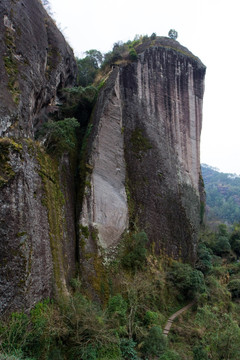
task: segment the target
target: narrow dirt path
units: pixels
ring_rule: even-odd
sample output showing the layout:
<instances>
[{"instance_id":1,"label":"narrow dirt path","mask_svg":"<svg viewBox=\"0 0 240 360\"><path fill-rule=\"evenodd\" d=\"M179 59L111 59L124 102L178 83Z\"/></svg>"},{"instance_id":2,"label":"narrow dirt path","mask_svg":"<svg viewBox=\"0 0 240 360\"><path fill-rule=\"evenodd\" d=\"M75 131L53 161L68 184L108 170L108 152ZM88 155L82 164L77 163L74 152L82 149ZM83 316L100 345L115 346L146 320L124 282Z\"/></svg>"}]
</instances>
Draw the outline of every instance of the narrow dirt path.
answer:
<instances>
[{"instance_id":1,"label":"narrow dirt path","mask_svg":"<svg viewBox=\"0 0 240 360\"><path fill-rule=\"evenodd\" d=\"M191 307L195 303L193 302L192 302L190 303L184 307L182 308L172 315L171 315L167 321L167 322L164 328L163 333L167 337L170 330L174 320L180 315Z\"/></svg>"}]
</instances>

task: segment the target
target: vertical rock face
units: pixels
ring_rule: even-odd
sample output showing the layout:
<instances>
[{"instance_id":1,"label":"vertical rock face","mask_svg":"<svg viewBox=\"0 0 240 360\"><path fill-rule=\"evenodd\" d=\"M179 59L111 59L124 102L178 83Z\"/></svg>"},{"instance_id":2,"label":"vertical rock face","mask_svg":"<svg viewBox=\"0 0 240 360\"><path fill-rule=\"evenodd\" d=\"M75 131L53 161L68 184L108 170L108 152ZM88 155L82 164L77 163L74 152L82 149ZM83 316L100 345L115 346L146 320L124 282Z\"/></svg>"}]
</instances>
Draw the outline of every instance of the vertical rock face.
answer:
<instances>
[{"instance_id":1,"label":"vertical rock face","mask_svg":"<svg viewBox=\"0 0 240 360\"><path fill-rule=\"evenodd\" d=\"M72 51L53 21L48 15L42 6L40 1L36 0L31 1L25 0L18 1L2 0L0 4L0 47L2 56L0 58L0 75L1 79L0 90L0 136L8 135L26 137L32 136L38 123L44 121L47 106L53 105L56 97L57 91L61 88L69 84L73 83L76 72L76 66Z\"/></svg>"},{"instance_id":2,"label":"vertical rock face","mask_svg":"<svg viewBox=\"0 0 240 360\"><path fill-rule=\"evenodd\" d=\"M74 276L76 259L74 171L68 157L62 156L59 162L49 157L33 142L33 137L40 124L46 121L49 108L55 104L57 93L63 87L74 83L76 72L76 65L72 51L55 25L38 0L23 0L19 1L1 0L0 5L0 152L0 313L22 308L29 309L39 300L60 292L67 292L66 283Z\"/></svg>"},{"instance_id":3,"label":"vertical rock face","mask_svg":"<svg viewBox=\"0 0 240 360\"><path fill-rule=\"evenodd\" d=\"M95 254L114 251L125 231L134 229L145 230L156 252L188 261L194 261L197 230L200 222L200 204L201 192L199 152L203 90L205 68L199 60L174 40L159 38L152 44L138 46L138 60L114 67L98 98L82 147L80 170L86 175L85 183L79 186L81 204L77 203L75 192L76 159L64 153L59 157L49 156L34 140L34 134L47 119L49 111L56 105L58 92L63 87L73 84L76 74L76 65L72 51L38 0L26 0L16 1L2 0L0 4L0 114L0 313L24 308L29 309L38 301L45 297L66 293L69 280L75 275L77 257L81 259L88 280L97 282L95 275L101 276L102 263ZM76 251L78 230L79 234L79 255Z\"/></svg>"},{"instance_id":4,"label":"vertical rock face","mask_svg":"<svg viewBox=\"0 0 240 360\"><path fill-rule=\"evenodd\" d=\"M91 137L89 155L89 162L92 168L92 173L89 177L91 187L85 196L81 222L85 226L94 226L99 232L100 243L105 247L118 242L125 230L136 225L146 231L157 252L176 258L182 258L187 261L194 261L196 253L196 238L200 220L200 198L202 190L199 186L200 172L200 137L202 121L202 108L205 68L201 61L174 40L161 38L155 42L155 46L139 48L138 61L113 69L111 76L98 101L94 118L94 131ZM111 197L111 206L108 205ZM128 196L128 207L126 200ZM92 207L86 205L91 203Z\"/></svg>"},{"instance_id":5,"label":"vertical rock face","mask_svg":"<svg viewBox=\"0 0 240 360\"><path fill-rule=\"evenodd\" d=\"M126 167L124 157L124 146L122 130L122 108L119 81L119 72L114 71L109 78L108 84L100 96L99 101L100 106L96 109L93 140L91 144L91 154L88 160L88 165L92 170L87 187L87 194L84 199L80 222L84 226L93 226L97 231L101 246L106 250L110 247L117 244L123 232L128 226L128 209L127 198L125 189Z\"/></svg>"}]
</instances>

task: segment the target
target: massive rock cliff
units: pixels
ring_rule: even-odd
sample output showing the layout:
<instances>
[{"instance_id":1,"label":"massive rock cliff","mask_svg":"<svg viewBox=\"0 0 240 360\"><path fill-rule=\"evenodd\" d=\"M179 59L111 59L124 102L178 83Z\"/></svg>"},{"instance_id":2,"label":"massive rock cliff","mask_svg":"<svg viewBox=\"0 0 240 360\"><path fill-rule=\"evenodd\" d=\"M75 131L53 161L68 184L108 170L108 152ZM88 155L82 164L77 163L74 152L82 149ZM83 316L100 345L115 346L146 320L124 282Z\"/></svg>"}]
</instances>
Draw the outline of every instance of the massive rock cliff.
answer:
<instances>
[{"instance_id":1,"label":"massive rock cliff","mask_svg":"<svg viewBox=\"0 0 240 360\"><path fill-rule=\"evenodd\" d=\"M92 122L92 133L89 139L89 148L86 163L89 170L87 185L80 217L80 223L83 229L92 228L98 235L98 245L107 252L117 244L126 230L137 228L145 230L153 247L157 253L174 258L182 258L186 261L195 262L197 234L199 228L202 187L200 165L200 137L202 122L202 108L205 68L201 61L174 40L159 37L151 46L139 46L137 61L113 66L112 72L98 100ZM85 246L80 252L92 253L97 237L84 238Z\"/></svg>"},{"instance_id":2,"label":"massive rock cliff","mask_svg":"<svg viewBox=\"0 0 240 360\"><path fill-rule=\"evenodd\" d=\"M73 84L76 73L76 65L72 51L55 25L38 0L24 0L18 1L2 0L0 4L0 120L0 283L0 312L20 308L29 309L38 301L60 291L67 292L66 282L75 274L75 228L74 171L71 167L71 163L66 155L61 158L59 163L43 152L34 142L34 135L40 124L46 121L48 112L54 107L59 90L63 87Z\"/></svg>"},{"instance_id":3,"label":"massive rock cliff","mask_svg":"<svg viewBox=\"0 0 240 360\"><path fill-rule=\"evenodd\" d=\"M125 232L144 230L148 234L149 244L157 254L187 261L195 262L197 233L199 226L202 189L199 156L203 93L205 68L201 61L174 40L160 37L137 47L138 55L136 61L125 61L113 67L103 87L100 91L79 154L65 151L50 156L35 140L35 135L56 108L60 91L64 87L73 85L76 77L76 66L72 50L38 0L24 0L18 1L2 0L0 4L0 242L0 312L7 312L17 309L29 309L38 301L49 296L68 293L69 280L77 273L77 261L80 261L83 278L96 290L100 290L99 278L104 274L104 261L114 254ZM85 111L83 118L84 128L87 116Z\"/></svg>"}]
</instances>

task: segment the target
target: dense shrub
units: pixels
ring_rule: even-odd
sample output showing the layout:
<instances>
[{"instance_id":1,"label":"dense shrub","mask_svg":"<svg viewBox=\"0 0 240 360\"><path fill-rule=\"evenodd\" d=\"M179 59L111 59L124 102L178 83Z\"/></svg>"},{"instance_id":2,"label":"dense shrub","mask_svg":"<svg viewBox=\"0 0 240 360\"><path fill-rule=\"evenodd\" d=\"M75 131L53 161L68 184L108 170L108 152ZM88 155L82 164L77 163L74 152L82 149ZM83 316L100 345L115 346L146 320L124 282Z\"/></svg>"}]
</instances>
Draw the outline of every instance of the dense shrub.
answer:
<instances>
[{"instance_id":1,"label":"dense shrub","mask_svg":"<svg viewBox=\"0 0 240 360\"><path fill-rule=\"evenodd\" d=\"M194 269L188 264L184 264L175 262L169 270L168 275L168 279L184 298L194 298L195 294L201 293L205 290L205 286L204 279L202 272Z\"/></svg>"},{"instance_id":2,"label":"dense shrub","mask_svg":"<svg viewBox=\"0 0 240 360\"><path fill-rule=\"evenodd\" d=\"M117 319L117 320L119 323L119 325L122 325L126 323L127 302L126 304L126 302L120 294L117 294L109 299L107 310L111 318Z\"/></svg>"},{"instance_id":3,"label":"dense shrub","mask_svg":"<svg viewBox=\"0 0 240 360\"><path fill-rule=\"evenodd\" d=\"M181 360L181 358L175 351L171 350L166 350L168 351L164 352L164 354L159 357L159 360Z\"/></svg>"},{"instance_id":4,"label":"dense shrub","mask_svg":"<svg viewBox=\"0 0 240 360\"><path fill-rule=\"evenodd\" d=\"M236 228L233 232L230 237L230 240L229 240L232 250L233 250L239 258L240 254L240 232L239 228Z\"/></svg>"},{"instance_id":5,"label":"dense shrub","mask_svg":"<svg viewBox=\"0 0 240 360\"><path fill-rule=\"evenodd\" d=\"M142 351L143 354L148 357L160 356L164 351L166 349L167 343L166 337L163 334L162 329L158 326L153 326L144 340Z\"/></svg>"},{"instance_id":6,"label":"dense shrub","mask_svg":"<svg viewBox=\"0 0 240 360\"><path fill-rule=\"evenodd\" d=\"M147 250L146 247L148 240L148 238L145 232L141 232L136 234L126 236L125 241L125 247L121 262L122 262L123 267L127 268L127 269L135 271L137 270L141 270L145 267L146 261Z\"/></svg>"},{"instance_id":7,"label":"dense shrub","mask_svg":"<svg viewBox=\"0 0 240 360\"><path fill-rule=\"evenodd\" d=\"M129 56L130 60L135 61L136 61L138 57L137 54L136 50L133 48L131 48L129 52Z\"/></svg>"},{"instance_id":8,"label":"dense shrub","mask_svg":"<svg viewBox=\"0 0 240 360\"><path fill-rule=\"evenodd\" d=\"M231 247L228 238L224 236L219 236L217 239L215 244L213 248L214 253L219 256L225 256L229 254L231 250Z\"/></svg>"},{"instance_id":9,"label":"dense shrub","mask_svg":"<svg viewBox=\"0 0 240 360\"><path fill-rule=\"evenodd\" d=\"M229 254L231 250L231 247L229 241L229 235L227 227L225 224L221 224L218 226L218 230L215 236L215 242L213 245L212 249L215 254L219 256L225 256Z\"/></svg>"},{"instance_id":10,"label":"dense shrub","mask_svg":"<svg viewBox=\"0 0 240 360\"><path fill-rule=\"evenodd\" d=\"M60 154L65 151L69 152L75 148L76 144L76 130L79 126L78 121L74 118L68 118L58 121L50 121L42 125L42 126L37 135L38 138L42 139L44 145L49 153Z\"/></svg>"},{"instance_id":11,"label":"dense shrub","mask_svg":"<svg viewBox=\"0 0 240 360\"><path fill-rule=\"evenodd\" d=\"M159 322L159 316L157 312L152 311L148 310L145 315L144 321L146 325L157 325Z\"/></svg>"},{"instance_id":12,"label":"dense shrub","mask_svg":"<svg viewBox=\"0 0 240 360\"><path fill-rule=\"evenodd\" d=\"M200 346L195 346L193 350L194 358L194 360L208 360L208 355L206 351L203 347L204 346L198 345Z\"/></svg>"},{"instance_id":13,"label":"dense shrub","mask_svg":"<svg viewBox=\"0 0 240 360\"><path fill-rule=\"evenodd\" d=\"M108 359L115 360L122 360L121 350L120 349L119 344L107 344L102 346L98 349L97 356L97 360L110 360Z\"/></svg>"},{"instance_id":14,"label":"dense shrub","mask_svg":"<svg viewBox=\"0 0 240 360\"><path fill-rule=\"evenodd\" d=\"M196 265L196 269L201 271L202 273L207 274L211 270L212 266L212 251L208 248L207 247L205 243L200 243L198 247L197 256L198 254L198 259Z\"/></svg>"},{"instance_id":15,"label":"dense shrub","mask_svg":"<svg viewBox=\"0 0 240 360\"><path fill-rule=\"evenodd\" d=\"M231 293L232 294L232 298L239 298L240 296L240 279L232 279L234 280L230 280L228 284L228 289Z\"/></svg>"},{"instance_id":16,"label":"dense shrub","mask_svg":"<svg viewBox=\"0 0 240 360\"><path fill-rule=\"evenodd\" d=\"M127 360L139 360L137 353L135 349L136 344L132 339L128 339L125 338L121 339L120 347L122 356L122 359Z\"/></svg>"},{"instance_id":17,"label":"dense shrub","mask_svg":"<svg viewBox=\"0 0 240 360\"><path fill-rule=\"evenodd\" d=\"M76 59L78 70L78 84L81 86L85 87L92 84L94 81L98 71L99 67L102 63L103 59L103 56L100 51L96 50L97 49L93 49L86 52L86 57L85 57L81 59Z\"/></svg>"}]
</instances>

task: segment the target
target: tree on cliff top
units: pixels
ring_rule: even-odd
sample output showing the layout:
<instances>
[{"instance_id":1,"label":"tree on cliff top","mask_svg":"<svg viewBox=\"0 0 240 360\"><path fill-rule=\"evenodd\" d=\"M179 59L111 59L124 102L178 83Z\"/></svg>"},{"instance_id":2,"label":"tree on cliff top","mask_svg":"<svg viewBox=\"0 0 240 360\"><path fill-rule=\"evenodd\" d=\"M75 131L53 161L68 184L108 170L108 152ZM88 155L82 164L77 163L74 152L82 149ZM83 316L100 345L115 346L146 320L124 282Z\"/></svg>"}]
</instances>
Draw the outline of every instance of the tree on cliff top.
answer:
<instances>
[{"instance_id":1,"label":"tree on cliff top","mask_svg":"<svg viewBox=\"0 0 240 360\"><path fill-rule=\"evenodd\" d=\"M85 87L93 83L96 76L98 70L101 65L103 60L103 56L100 51L96 50L97 49L93 49L85 52L86 56L82 59L77 59L78 73L78 84Z\"/></svg>"}]
</instances>

